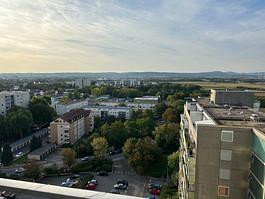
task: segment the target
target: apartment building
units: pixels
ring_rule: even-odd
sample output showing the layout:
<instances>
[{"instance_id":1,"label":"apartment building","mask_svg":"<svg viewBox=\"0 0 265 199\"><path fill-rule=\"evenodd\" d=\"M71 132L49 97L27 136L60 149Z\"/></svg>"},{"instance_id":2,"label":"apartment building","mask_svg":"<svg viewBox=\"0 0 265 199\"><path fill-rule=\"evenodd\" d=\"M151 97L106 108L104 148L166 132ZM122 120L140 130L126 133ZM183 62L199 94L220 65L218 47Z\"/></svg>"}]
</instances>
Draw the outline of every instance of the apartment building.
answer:
<instances>
[{"instance_id":1,"label":"apartment building","mask_svg":"<svg viewBox=\"0 0 265 199\"><path fill-rule=\"evenodd\" d=\"M99 117L103 119L107 117L108 116L114 116L115 118L119 118L130 119L132 114L132 109L128 107L121 107L103 106L88 106L83 109L91 111L92 115Z\"/></svg>"},{"instance_id":2,"label":"apartment building","mask_svg":"<svg viewBox=\"0 0 265 199\"><path fill-rule=\"evenodd\" d=\"M54 98L52 98L52 105L56 111L57 115L61 115L70 111L74 109L79 109L83 108L88 105L88 101L87 99L83 100L76 100L66 103L62 103Z\"/></svg>"},{"instance_id":3,"label":"apartment building","mask_svg":"<svg viewBox=\"0 0 265 199\"><path fill-rule=\"evenodd\" d=\"M242 106L217 104L211 100L213 96L210 98L200 98L186 101L184 108L184 112L181 117L179 172L179 199L242 199L246 198L251 199L264 199L265 142L265 115L246 106Z\"/></svg>"},{"instance_id":4,"label":"apartment building","mask_svg":"<svg viewBox=\"0 0 265 199\"><path fill-rule=\"evenodd\" d=\"M73 81L72 80L72 85L78 88L83 88L91 85L91 80L89 79L77 79Z\"/></svg>"},{"instance_id":5,"label":"apartment building","mask_svg":"<svg viewBox=\"0 0 265 199\"><path fill-rule=\"evenodd\" d=\"M27 91L3 91L1 92L0 93L0 115L6 115L7 111L14 106L18 106L26 108L27 107L28 107L30 100L30 93Z\"/></svg>"},{"instance_id":6,"label":"apartment building","mask_svg":"<svg viewBox=\"0 0 265 199\"><path fill-rule=\"evenodd\" d=\"M59 145L68 144L73 144L86 134L88 134L93 131L94 125L94 118L90 111L81 109L74 109L69 112L65 113L58 118L52 122L50 123L49 132L50 139L51 143Z\"/></svg>"}]
</instances>

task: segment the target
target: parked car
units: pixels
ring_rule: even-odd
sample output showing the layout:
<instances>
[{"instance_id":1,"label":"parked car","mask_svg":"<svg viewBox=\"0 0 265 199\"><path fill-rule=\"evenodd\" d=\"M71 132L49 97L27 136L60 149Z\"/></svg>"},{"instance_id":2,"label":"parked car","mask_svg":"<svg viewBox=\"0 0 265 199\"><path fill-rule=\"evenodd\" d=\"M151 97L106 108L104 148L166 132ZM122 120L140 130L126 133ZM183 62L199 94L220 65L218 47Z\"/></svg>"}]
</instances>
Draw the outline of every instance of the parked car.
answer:
<instances>
[{"instance_id":1,"label":"parked car","mask_svg":"<svg viewBox=\"0 0 265 199\"><path fill-rule=\"evenodd\" d=\"M121 184L126 185L127 188L128 186L128 181L126 180L122 180L118 179L116 183L117 184Z\"/></svg>"},{"instance_id":2,"label":"parked car","mask_svg":"<svg viewBox=\"0 0 265 199\"><path fill-rule=\"evenodd\" d=\"M91 160L90 159L90 157L89 156L79 159L84 162Z\"/></svg>"},{"instance_id":3,"label":"parked car","mask_svg":"<svg viewBox=\"0 0 265 199\"><path fill-rule=\"evenodd\" d=\"M108 176L108 172L104 171L100 171L96 173L98 174L96 175L101 176Z\"/></svg>"},{"instance_id":4,"label":"parked car","mask_svg":"<svg viewBox=\"0 0 265 199\"><path fill-rule=\"evenodd\" d=\"M15 169L15 173L19 174L24 172L26 170L22 167Z\"/></svg>"},{"instance_id":5,"label":"parked car","mask_svg":"<svg viewBox=\"0 0 265 199\"><path fill-rule=\"evenodd\" d=\"M149 193L155 195L160 195L161 190L157 188L151 188L150 190L149 188Z\"/></svg>"},{"instance_id":6,"label":"parked car","mask_svg":"<svg viewBox=\"0 0 265 199\"><path fill-rule=\"evenodd\" d=\"M87 184L92 183L96 185L98 185L98 183L96 179L93 179L87 182L89 183Z\"/></svg>"},{"instance_id":7,"label":"parked car","mask_svg":"<svg viewBox=\"0 0 265 199\"><path fill-rule=\"evenodd\" d=\"M18 152L15 156L16 158L17 156L17 158L22 156L23 154L23 152Z\"/></svg>"},{"instance_id":8,"label":"parked car","mask_svg":"<svg viewBox=\"0 0 265 199\"><path fill-rule=\"evenodd\" d=\"M73 179L80 179L80 175L76 174L73 175L68 178Z\"/></svg>"},{"instance_id":9,"label":"parked car","mask_svg":"<svg viewBox=\"0 0 265 199\"><path fill-rule=\"evenodd\" d=\"M109 154L109 155L113 155L122 153L122 150L121 149L117 149L117 150L110 151Z\"/></svg>"},{"instance_id":10,"label":"parked car","mask_svg":"<svg viewBox=\"0 0 265 199\"><path fill-rule=\"evenodd\" d=\"M116 190L117 189L113 189L109 192L113 194L120 194L120 191Z\"/></svg>"},{"instance_id":11,"label":"parked car","mask_svg":"<svg viewBox=\"0 0 265 199\"><path fill-rule=\"evenodd\" d=\"M69 178L65 181L68 183L70 183L74 185L78 184L78 180L71 178Z\"/></svg>"},{"instance_id":12,"label":"parked car","mask_svg":"<svg viewBox=\"0 0 265 199\"><path fill-rule=\"evenodd\" d=\"M149 183L148 186L149 189L156 188L161 189L161 185L157 183Z\"/></svg>"},{"instance_id":13,"label":"parked car","mask_svg":"<svg viewBox=\"0 0 265 199\"><path fill-rule=\"evenodd\" d=\"M114 189L118 189L123 190L127 189L127 186L124 184L115 184L114 187Z\"/></svg>"},{"instance_id":14,"label":"parked car","mask_svg":"<svg viewBox=\"0 0 265 199\"><path fill-rule=\"evenodd\" d=\"M16 195L13 193L6 191L2 191L1 194L2 197L9 199L16 199Z\"/></svg>"},{"instance_id":15,"label":"parked car","mask_svg":"<svg viewBox=\"0 0 265 199\"><path fill-rule=\"evenodd\" d=\"M61 186L66 187L73 187L75 185L73 183L69 182L63 182L62 181Z\"/></svg>"},{"instance_id":16,"label":"parked car","mask_svg":"<svg viewBox=\"0 0 265 199\"><path fill-rule=\"evenodd\" d=\"M92 183L88 183L86 186L87 189L91 190L95 190L97 186L96 184Z\"/></svg>"}]
</instances>

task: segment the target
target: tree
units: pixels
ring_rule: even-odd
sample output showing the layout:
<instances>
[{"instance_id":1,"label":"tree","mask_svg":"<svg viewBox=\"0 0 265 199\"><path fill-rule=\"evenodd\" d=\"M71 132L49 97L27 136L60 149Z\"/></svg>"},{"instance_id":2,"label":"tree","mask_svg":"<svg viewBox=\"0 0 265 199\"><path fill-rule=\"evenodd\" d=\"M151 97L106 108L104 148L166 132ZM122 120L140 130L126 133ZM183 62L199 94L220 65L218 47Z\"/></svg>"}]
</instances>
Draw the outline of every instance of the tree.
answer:
<instances>
[{"instance_id":1,"label":"tree","mask_svg":"<svg viewBox=\"0 0 265 199\"><path fill-rule=\"evenodd\" d=\"M42 142L41 138L37 138L34 134L31 140L30 147L30 151L32 151L38 148L42 147Z\"/></svg>"},{"instance_id":2,"label":"tree","mask_svg":"<svg viewBox=\"0 0 265 199\"><path fill-rule=\"evenodd\" d=\"M70 148L67 148L63 150L62 154L63 158L63 162L65 166L67 166L68 169L70 169L75 162L76 161L75 156L76 158L76 154L74 150Z\"/></svg>"},{"instance_id":3,"label":"tree","mask_svg":"<svg viewBox=\"0 0 265 199\"><path fill-rule=\"evenodd\" d=\"M179 144L179 125L174 123L168 123L170 124L166 124L158 126L155 131L155 139L157 144L162 148L165 153L171 153L174 151L178 150Z\"/></svg>"},{"instance_id":4,"label":"tree","mask_svg":"<svg viewBox=\"0 0 265 199\"><path fill-rule=\"evenodd\" d=\"M160 161L162 156L162 152L160 148L157 145L154 140L149 137L144 137L146 138L140 139L131 138L127 140L123 148L123 152L125 156L128 160L129 165L133 167L138 173L143 174L148 169L157 161Z\"/></svg>"},{"instance_id":5,"label":"tree","mask_svg":"<svg viewBox=\"0 0 265 199\"><path fill-rule=\"evenodd\" d=\"M81 140L74 148L76 152L78 158L83 157L85 157L93 154L93 150L91 144L90 139L86 139L88 140Z\"/></svg>"},{"instance_id":6,"label":"tree","mask_svg":"<svg viewBox=\"0 0 265 199\"><path fill-rule=\"evenodd\" d=\"M177 112L172 108L167 108L165 112L163 113L162 117L164 121L169 122L179 122L176 120L178 120L177 116Z\"/></svg>"},{"instance_id":7,"label":"tree","mask_svg":"<svg viewBox=\"0 0 265 199\"><path fill-rule=\"evenodd\" d=\"M174 172L178 172L179 168L179 152L177 151L175 152L174 152L168 156L168 163L169 173L172 174Z\"/></svg>"},{"instance_id":8,"label":"tree","mask_svg":"<svg viewBox=\"0 0 265 199\"><path fill-rule=\"evenodd\" d=\"M7 125L8 125L6 120L4 116L0 115L0 139L2 142L7 140L10 136L9 134L8 136L7 129Z\"/></svg>"},{"instance_id":9,"label":"tree","mask_svg":"<svg viewBox=\"0 0 265 199\"><path fill-rule=\"evenodd\" d=\"M154 113L160 118L162 118L162 114L164 113L167 108L167 105L163 102L161 102L157 104L154 109Z\"/></svg>"},{"instance_id":10,"label":"tree","mask_svg":"<svg viewBox=\"0 0 265 199\"><path fill-rule=\"evenodd\" d=\"M138 132L136 121L132 120L127 120L124 124L127 132L128 138L135 137L135 138L139 138L139 130Z\"/></svg>"},{"instance_id":11,"label":"tree","mask_svg":"<svg viewBox=\"0 0 265 199\"><path fill-rule=\"evenodd\" d=\"M99 88L94 88L91 90L91 94L94 96L99 96L103 93L101 93L101 89Z\"/></svg>"},{"instance_id":12,"label":"tree","mask_svg":"<svg viewBox=\"0 0 265 199\"><path fill-rule=\"evenodd\" d=\"M55 110L51 107L45 99L40 97L34 97L31 102L29 106L29 108L32 114L34 122L37 125L43 125L51 122L56 115L56 114Z\"/></svg>"},{"instance_id":13,"label":"tree","mask_svg":"<svg viewBox=\"0 0 265 199\"><path fill-rule=\"evenodd\" d=\"M13 158L13 154L11 150L11 147L7 144L6 143L3 147L1 162L3 165L8 165L11 161L12 163Z\"/></svg>"},{"instance_id":14,"label":"tree","mask_svg":"<svg viewBox=\"0 0 265 199\"><path fill-rule=\"evenodd\" d=\"M31 160L33 161L30 161L26 164L24 174L25 177L28 178L33 179L35 181L39 179L41 175L40 165L36 162L38 161Z\"/></svg>"},{"instance_id":15,"label":"tree","mask_svg":"<svg viewBox=\"0 0 265 199\"><path fill-rule=\"evenodd\" d=\"M7 114L6 119L8 123L9 129L14 139L22 138L27 135L31 132L31 128L33 124L33 120L32 115L30 111L24 108L18 107L13 107Z\"/></svg>"},{"instance_id":16,"label":"tree","mask_svg":"<svg viewBox=\"0 0 265 199\"><path fill-rule=\"evenodd\" d=\"M94 153L95 156L100 159L105 158L107 154L108 147L108 143L106 139L107 138L101 137L97 137L99 138L94 138L91 143Z\"/></svg>"},{"instance_id":17,"label":"tree","mask_svg":"<svg viewBox=\"0 0 265 199\"><path fill-rule=\"evenodd\" d=\"M109 145L114 147L114 148L118 149L122 148L123 145L127 138L127 133L126 129L124 125L121 121L115 121L110 125L106 123L101 127L101 131L103 136L106 137L107 140Z\"/></svg>"},{"instance_id":18,"label":"tree","mask_svg":"<svg viewBox=\"0 0 265 199\"><path fill-rule=\"evenodd\" d=\"M155 127L154 121L150 118L141 118L136 120L137 128L138 128L140 137L143 137L152 135L152 131L154 130L154 125Z\"/></svg>"}]
</instances>

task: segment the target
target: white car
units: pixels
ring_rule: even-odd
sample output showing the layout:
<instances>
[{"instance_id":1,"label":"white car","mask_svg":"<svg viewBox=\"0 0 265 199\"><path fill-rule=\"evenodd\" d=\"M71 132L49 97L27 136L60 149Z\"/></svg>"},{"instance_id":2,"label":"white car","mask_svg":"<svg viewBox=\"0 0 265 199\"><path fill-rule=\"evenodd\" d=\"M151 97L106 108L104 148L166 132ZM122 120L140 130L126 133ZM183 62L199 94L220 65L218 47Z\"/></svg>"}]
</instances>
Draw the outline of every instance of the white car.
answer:
<instances>
[{"instance_id":1,"label":"white car","mask_svg":"<svg viewBox=\"0 0 265 199\"><path fill-rule=\"evenodd\" d=\"M63 182L62 181L61 186L66 187L73 187L74 184L69 182Z\"/></svg>"},{"instance_id":2,"label":"white car","mask_svg":"<svg viewBox=\"0 0 265 199\"><path fill-rule=\"evenodd\" d=\"M23 152L18 152L15 156L16 158L17 156L17 158L22 156L23 154Z\"/></svg>"},{"instance_id":3,"label":"white car","mask_svg":"<svg viewBox=\"0 0 265 199\"><path fill-rule=\"evenodd\" d=\"M69 183L74 185L78 184L78 181L74 179L69 178L64 182Z\"/></svg>"}]
</instances>

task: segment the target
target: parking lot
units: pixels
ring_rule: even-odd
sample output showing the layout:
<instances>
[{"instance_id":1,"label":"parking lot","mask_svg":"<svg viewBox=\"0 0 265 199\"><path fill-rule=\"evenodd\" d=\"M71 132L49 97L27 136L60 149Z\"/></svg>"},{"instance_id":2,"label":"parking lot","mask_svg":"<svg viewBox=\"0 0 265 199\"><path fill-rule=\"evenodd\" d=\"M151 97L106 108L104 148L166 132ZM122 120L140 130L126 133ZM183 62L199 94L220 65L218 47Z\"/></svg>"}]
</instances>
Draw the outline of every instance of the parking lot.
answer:
<instances>
[{"instance_id":1,"label":"parking lot","mask_svg":"<svg viewBox=\"0 0 265 199\"><path fill-rule=\"evenodd\" d=\"M121 155L113 158L114 163L113 167L113 171L111 174L110 172L108 176L98 176L94 173L93 173L95 178L98 182L98 185L96 189L98 191L106 192L110 192L113 188L114 184L116 184L117 180L127 180L129 184L128 189L126 190L119 190L121 194L141 197L145 197L149 196L147 187L149 182L154 182L162 184L164 184L164 179L156 179L137 175L128 165L126 160ZM59 185L69 177L70 176L62 176L58 177L48 177L43 180L42 183L55 185ZM155 197L158 198L160 197Z\"/></svg>"}]
</instances>

